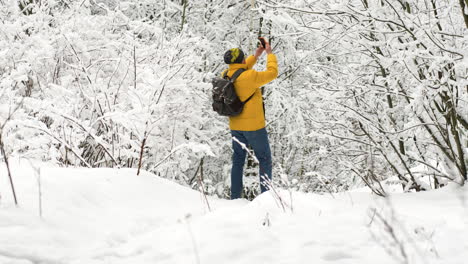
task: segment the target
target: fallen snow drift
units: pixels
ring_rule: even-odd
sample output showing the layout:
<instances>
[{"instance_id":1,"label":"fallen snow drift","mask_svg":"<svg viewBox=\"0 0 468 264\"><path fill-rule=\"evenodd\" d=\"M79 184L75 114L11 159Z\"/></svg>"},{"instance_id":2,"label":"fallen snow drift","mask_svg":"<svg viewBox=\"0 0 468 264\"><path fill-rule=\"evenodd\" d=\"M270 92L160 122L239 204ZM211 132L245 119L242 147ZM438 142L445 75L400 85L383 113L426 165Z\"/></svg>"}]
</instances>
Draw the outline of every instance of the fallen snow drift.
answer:
<instances>
[{"instance_id":1,"label":"fallen snow drift","mask_svg":"<svg viewBox=\"0 0 468 264\"><path fill-rule=\"evenodd\" d=\"M5 168L0 166L0 263L176 263L224 264L229 263L373 263L465 263L468 255L468 188L453 187L431 192L392 195L390 199L383 199L369 193L352 192L322 195L280 192L281 203L274 193L265 193L250 203L244 200L228 201L208 196L210 212L200 193L147 173L137 176L134 169L82 169L56 168L37 165L37 172L26 162L19 162L12 170L20 207L14 207L9 183ZM39 175L42 206L42 219L39 215Z\"/></svg>"}]
</instances>

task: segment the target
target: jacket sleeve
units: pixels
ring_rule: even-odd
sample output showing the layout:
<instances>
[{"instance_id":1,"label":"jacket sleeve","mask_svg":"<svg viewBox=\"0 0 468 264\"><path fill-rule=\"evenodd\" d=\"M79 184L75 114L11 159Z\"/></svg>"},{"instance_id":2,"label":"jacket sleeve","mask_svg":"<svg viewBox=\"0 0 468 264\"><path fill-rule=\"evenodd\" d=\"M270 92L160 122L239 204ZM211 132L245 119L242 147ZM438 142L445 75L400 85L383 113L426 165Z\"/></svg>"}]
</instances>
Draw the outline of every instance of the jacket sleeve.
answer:
<instances>
[{"instance_id":1,"label":"jacket sleeve","mask_svg":"<svg viewBox=\"0 0 468 264\"><path fill-rule=\"evenodd\" d=\"M255 56L251 55L249 57L248 56L246 60L247 68L248 69L252 69L255 64L257 60L256 60Z\"/></svg>"},{"instance_id":2,"label":"jacket sleeve","mask_svg":"<svg viewBox=\"0 0 468 264\"><path fill-rule=\"evenodd\" d=\"M259 87L268 83L275 79L278 75L278 66L276 56L273 54L268 54L267 59L267 67L266 71L259 72L255 72L255 85Z\"/></svg>"}]
</instances>

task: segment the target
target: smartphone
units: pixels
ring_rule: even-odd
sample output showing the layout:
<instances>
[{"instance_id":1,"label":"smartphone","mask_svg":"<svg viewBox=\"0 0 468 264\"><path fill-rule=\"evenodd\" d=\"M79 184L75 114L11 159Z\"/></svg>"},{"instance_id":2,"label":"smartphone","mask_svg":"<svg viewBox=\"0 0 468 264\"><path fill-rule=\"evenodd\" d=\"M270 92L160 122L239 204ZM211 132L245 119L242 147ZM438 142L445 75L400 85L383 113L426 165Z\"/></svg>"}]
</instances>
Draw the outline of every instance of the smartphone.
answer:
<instances>
[{"instance_id":1,"label":"smartphone","mask_svg":"<svg viewBox=\"0 0 468 264\"><path fill-rule=\"evenodd\" d=\"M264 38L263 37L259 37L258 39L260 42L263 48L266 48L266 44Z\"/></svg>"}]
</instances>

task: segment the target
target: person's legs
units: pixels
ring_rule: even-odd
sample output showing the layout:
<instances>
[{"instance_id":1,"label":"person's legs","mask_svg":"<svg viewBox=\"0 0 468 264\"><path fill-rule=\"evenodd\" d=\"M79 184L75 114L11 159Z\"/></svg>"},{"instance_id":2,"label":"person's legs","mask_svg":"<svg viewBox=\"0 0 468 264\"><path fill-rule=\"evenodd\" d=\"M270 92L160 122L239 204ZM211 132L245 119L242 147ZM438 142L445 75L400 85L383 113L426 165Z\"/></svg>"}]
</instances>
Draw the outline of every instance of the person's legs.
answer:
<instances>
[{"instance_id":1,"label":"person's legs","mask_svg":"<svg viewBox=\"0 0 468 264\"><path fill-rule=\"evenodd\" d=\"M250 131L245 134L249 144L253 149L256 156L259 162L260 170L259 168L260 178L260 184L262 193L270 189L266 185L266 181L265 177L271 180L272 178L272 163L271 152L267 132L265 128L255 131Z\"/></svg>"},{"instance_id":2,"label":"person's legs","mask_svg":"<svg viewBox=\"0 0 468 264\"><path fill-rule=\"evenodd\" d=\"M246 151L242 145L237 142L237 141L241 142L245 146L247 145L247 141L243 134L243 131L231 130L231 134L233 138L232 140L233 154L232 159L231 182L231 199L236 199L241 198L242 191L243 187L243 169L246 155Z\"/></svg>"}]
</instances>

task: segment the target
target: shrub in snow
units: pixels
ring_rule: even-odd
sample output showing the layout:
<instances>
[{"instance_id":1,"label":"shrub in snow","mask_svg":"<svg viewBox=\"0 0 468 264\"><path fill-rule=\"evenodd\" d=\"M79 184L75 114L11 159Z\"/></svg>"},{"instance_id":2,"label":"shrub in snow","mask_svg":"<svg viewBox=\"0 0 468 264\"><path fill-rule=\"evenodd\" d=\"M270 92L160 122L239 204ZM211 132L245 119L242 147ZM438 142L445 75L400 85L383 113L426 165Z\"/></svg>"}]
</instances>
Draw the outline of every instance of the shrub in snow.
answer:
<instances>
[{"instance_id":1,"label":"shrub in snow","mask_svg":"<svg viewBox=\"0 0 468 264\"><path fill-rule=\"evenodd\" d=\"M379 2L359 1L343 2L317 1L310 5L300 1L287 1L282 4L258 1L252 10L249 1L106 1L87 2L43 1L32 3L34 12L24 15L15 1L0 2L0 86L1 114L21 102L21 106L4 131L7 153L54 161L63 165L98 167L138 167L191 186L197 169L203 172L206 193L224 195L230 173L231 145L226 119L218 116L211 110L209 80L227 67L221 59L225 49L238 46L251 53L258 33L271 39L280 67L279 78L264 89L267 123L274 163L274 179L281 187L318 192L333 192L368 184L378 195L386 195L379 181L396 176L405 191L439 188L451 180L462 184L467 178L467 123L466 60L463 53L467 48L466 31L457 1L432 8L416 2L402 5L389 1ZM264 69L264 57L256 65L257 70ZM256 188L252 186L247 196L254 197ZM257 179L256 168L251 166L252 178ZM278 175L287 175L288 181L279 180Z\"/></svg>"}]
</instances>

